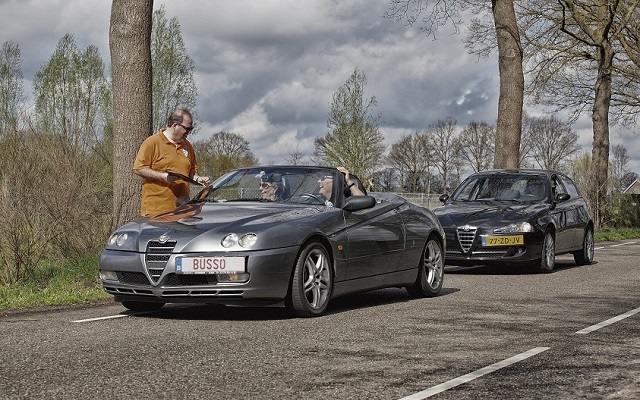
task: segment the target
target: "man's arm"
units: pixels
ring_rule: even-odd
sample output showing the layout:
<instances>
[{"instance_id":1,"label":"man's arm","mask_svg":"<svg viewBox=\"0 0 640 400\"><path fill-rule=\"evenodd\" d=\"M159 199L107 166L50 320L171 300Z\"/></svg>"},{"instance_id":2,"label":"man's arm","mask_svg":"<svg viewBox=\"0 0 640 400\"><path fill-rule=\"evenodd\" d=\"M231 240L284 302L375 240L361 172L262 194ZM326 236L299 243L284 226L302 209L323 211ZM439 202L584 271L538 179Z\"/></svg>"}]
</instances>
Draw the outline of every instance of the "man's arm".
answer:
<instances>
[{"instance_id":1,"label":"man's arm","mask_svg":"<svg viewBox=\"0 0 640 400\"><path fill-rule=\"evenodd\" d=\"M156 171L150 168L144 168L140 169L134 169L133 172L138 175L146 179L165 182L172 182L178 179L177 177L166 172Z\"/></svg>"}]
</instances>

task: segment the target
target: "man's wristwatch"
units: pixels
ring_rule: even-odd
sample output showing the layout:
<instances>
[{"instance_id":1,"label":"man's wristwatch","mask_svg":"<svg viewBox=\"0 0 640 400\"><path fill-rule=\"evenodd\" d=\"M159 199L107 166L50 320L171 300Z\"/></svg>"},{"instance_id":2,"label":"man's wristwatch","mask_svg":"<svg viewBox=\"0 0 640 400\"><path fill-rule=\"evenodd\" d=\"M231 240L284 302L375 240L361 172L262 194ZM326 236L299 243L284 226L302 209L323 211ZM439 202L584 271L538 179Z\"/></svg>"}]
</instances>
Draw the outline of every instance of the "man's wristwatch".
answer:
<instances>
[{"instance_id":1,"label":"man's wristwatch","mask_svg":"<svg viewBox=\"0 0 640 400\"><path fill-rule=\"evenodd\" d=\"M349 189L356 184L353 182L351 184L347 185L348 190Z\"/></svg>"}]
</instances>

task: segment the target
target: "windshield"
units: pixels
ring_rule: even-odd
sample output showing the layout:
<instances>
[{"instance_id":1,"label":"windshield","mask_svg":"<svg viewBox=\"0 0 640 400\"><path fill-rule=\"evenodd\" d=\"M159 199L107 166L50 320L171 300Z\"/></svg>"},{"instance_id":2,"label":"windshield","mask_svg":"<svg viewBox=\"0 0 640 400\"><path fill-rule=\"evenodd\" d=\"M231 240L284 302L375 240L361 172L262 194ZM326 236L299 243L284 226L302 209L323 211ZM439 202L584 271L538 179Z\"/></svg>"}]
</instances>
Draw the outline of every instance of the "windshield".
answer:
<instances>
[{"instance_id":1,"label":"windshield","mask_svg":"<svg viewBox=\"0 0 640 400\"><path fill-rule=\"evenodd\" d=\"M489 175L477 175L471 176L461 183L450 198L455 201L507 201L532 202L544 200L547 196L547 190L544 177L525 174L505 174L504 173Z\"/></svg>"},{"instance_id":2,"label":"windshield","mask_svg":"<svg viewBox=\"0 0 640 400\"><path fill-rule=\"evenodd\" d=\"M211 185L198 194L195 200L214 202L252 201L267 202L292 203L305 204L325 204L325 201L330 199L332 194L332 184L336 177L337 170L328 168L308 167L258 167L232 171L219 178Z\"/></svg>"}]
</instances>

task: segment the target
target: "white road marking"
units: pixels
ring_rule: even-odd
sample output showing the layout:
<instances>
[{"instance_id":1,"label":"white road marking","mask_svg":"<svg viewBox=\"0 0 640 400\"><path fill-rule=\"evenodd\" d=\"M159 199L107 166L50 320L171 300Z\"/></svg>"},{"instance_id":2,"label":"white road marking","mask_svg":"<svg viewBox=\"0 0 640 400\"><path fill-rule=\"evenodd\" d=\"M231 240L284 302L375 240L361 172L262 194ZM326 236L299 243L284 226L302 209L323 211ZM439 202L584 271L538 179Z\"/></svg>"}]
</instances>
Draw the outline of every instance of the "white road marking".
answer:
<instances>
[{"instance_id":1,"label":"white road marking","mask_svg":"<svg viewBox=\"0 0 640 400\"><path fill-rule=\"evenodd\" d=\"M594 331L619 321L636 314L640 312L640 308L635 308L637 309L632 310L620 315L601 322L575 332L577 334L587 334Z\"/></svg>"},{"instance_id":2,"label":"white road marking","mask_svg":"<svg viewBox=\"0 0 640 400\"><path fill-rule=\"evenodd\" d=\"M88 319L77 320L69 321L75 323L92 322L102 320L113 319L118 318L127 317L131 314L118 314L120 315L115 315L103 317L92 318Z\"/></svg>"},{"instance_id":3,"label":"white road marking","mask_svg":"<svg viewBox=\"0 0 640 400\"><path fill-rule=\"evenodd\" d=\"M633 241L635 242L628 242L612 245L610 246L613 247L618 247L632 244L636 244L637 242Z\"/></svg>"},{"instance_id":4,"label":"white road marking","mask_svg":"<svg viewBox=\"0 0 640 400\"><path fill-rule=\"evenodd\" d=\"M537 347L517 355L467 374L430 388L403 398L399 400L419 400L424 399L475 379L528 358L550 349L550 347Z\"/></svg>"}]
</instances>

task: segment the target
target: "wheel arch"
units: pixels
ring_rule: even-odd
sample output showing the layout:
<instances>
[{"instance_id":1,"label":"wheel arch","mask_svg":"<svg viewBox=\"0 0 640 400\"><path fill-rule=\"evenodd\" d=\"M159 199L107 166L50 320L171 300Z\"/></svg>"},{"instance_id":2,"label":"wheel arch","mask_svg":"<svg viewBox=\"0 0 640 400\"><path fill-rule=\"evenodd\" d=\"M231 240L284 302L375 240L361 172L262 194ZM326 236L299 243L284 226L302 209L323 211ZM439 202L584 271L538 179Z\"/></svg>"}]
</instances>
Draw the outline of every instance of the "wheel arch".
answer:
<instances>
[{"instance_id":1,"label":"wheel arch","mask_svg":"<svg viewBox=\"0 0 640 400\"><path fill-rule=\"evenodd\" d=\"M318 233L315 233L306 238L299 246L296 255L294 259L294 263L289 267L291 267L289 279L289 289L288 287L286 298L289 298L291 293L291 284L294 276L295 268L295 264L299 258L304 248L311 242L316 241L322 244L325 248L329 254L329 258L331 261L331 267L333 271L333 276L335 280L336 272L336 264L333 249L328 239L324 236Z\"/></svg>"}]
</instances>

